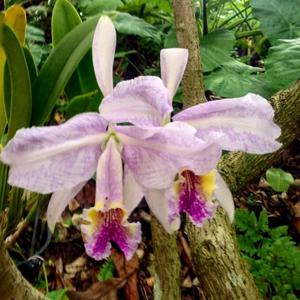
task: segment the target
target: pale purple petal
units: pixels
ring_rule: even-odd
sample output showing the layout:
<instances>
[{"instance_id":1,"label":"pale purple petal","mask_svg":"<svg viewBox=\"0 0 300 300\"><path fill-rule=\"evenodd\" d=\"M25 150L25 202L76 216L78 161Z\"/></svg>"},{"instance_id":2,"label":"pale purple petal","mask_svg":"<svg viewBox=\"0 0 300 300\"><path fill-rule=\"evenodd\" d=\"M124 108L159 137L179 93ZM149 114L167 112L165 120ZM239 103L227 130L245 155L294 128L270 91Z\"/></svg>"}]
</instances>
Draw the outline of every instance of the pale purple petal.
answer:
<instances>
[{"instance_id":1,"label":"pale purple petal","mask_svg":"<svg viewBox=\"0 0 300 300\"><path fill-rule=\"evenodd\" d=\"M123 199L123 175L122 162L121 155L116 142L112 136L107 143L106 147L99 160L97 168L96 189L96 205L100 208L106 210L116 206L116 204L122 203Z\"/></svg>"},{"instance_id":2,"label":"pale purple petal","mask_svg":"<svg viewBox=\"0 0 300 300\"><path fill-rule=\"evenodd\" d=\"M229 188L224 180L220 174L215 169L216 179L216 188L214 192L215 196L227 214L231 223L234 219L234 213L235 209L234 204L233 197Z\"/></svg>"},{"instance_id":3,"label":"pale purple petal","mask_svg":"<svg viewBox=\"0 0 300 300\"><path fill-rule=\"evenodd\" d=\"M81 227L85 242L85 247L87 254L97 260L104 259L110 255L111 247L111 242L114 242L123 252L127 260L131 258L136 250L141 240L141 230L140 223L128 223L126 219L126 214L122 209L118 208L112 209L106 212L102 212L94 207L88 210L84 210L83 215L84 223Z\"/></svg>"},{"instance_id":4,"label":"pale purple petal","mask_svg":"<svg viewBox=\"0 0 300 300\"><path fill-rule=\"evenodd\" d=\"M161 77L164 83L168 90L170 100L172 100L180 83L184 73L188 58L188 50L181 48L170 48L168 49L162 49L160 53Z\"/></svg>"},{"instance_id":5,"label":"pale purple petal","mask_svg":"<svg viewBox=\"0 0 300 300\"><path fill-rule=\"evenodd\" d=\"M98 22L94 35L92 46L92 50L93 64L96 77L99 86L104 96L106 96L112 91L113 87L113 67L114 57L116 45L116 33L115 28L110 18L106 16L102 16Z\"/></svg>"},{"instance_id":6,"label":"pale purple petal","mask_svg":"<svg viewBox=\"0 0 300 300\"><path fill-rule=\"evenodd\" d=\"M172 111L172 105L169 103L168 92L160 78L152 76L141 76L134 79L118 83L110 95L104 98L100 106L100 114L109 121L115 123L122 123L127 122L141 126L158 126L162 124L164 117Z\"/></svg>"},{"instance_id":7,"label":"pale purple petal","mask_svg":"<svg viewBox=\"0 0 300 300\"><path fill-rule=\"evenodd\" d=\"M55 225L64 210L70 201L71 200L77 195L87 182L82 182L84 183L81 183L69 190L63 190L53 193L49 202L47 210L47 220L48 226L51 232L54 232Z\"/></svg>"},{"instance_id":8,"label":"pale purple petal","mask_svg":"<svg viewBox=\"0 0 300 300\"><path fill-rule=\"evenodd\" d=\"M57 126L39 127L35 127L28 129L22 129L17 132L14 138L10 141L1 154L1 160L5 163L10 165L9 184L40 193L49 193L65 189L70 189L81 182L85 181L92 177L96 170L97 164L101 151L100 145L104 138L106 133L107 122L101 118L98 113L87 113L78 115L61 125Z\"/></svg>"},{"instance_id":9,"label":"pale purple petal","mask_svg":"<svg viewBox=\"0 0 300 300\"><path fill-rule=\"evenodd\" d=\"M194 106L183 111L172 118L177 121L184 121L195 127L198 130L197 135L203 139L209 140L211 134L218 133L222 133L224 138L220 139L220 144L223 149L233 151L239 150L252 153L262 154L275 151L279 149L281 144L275 140L279 137L281 132L279 127L273 122L274 112L273 108L267 100L255 94L247 94L244 98L228 99L212 101Z\"/></svg>"},{"instance_id":10,"label":"pale purple petal","mask_svg":"<svg viewBox=\"0 0 300 300\"><path fill-rule=\"evenodd\" d=\"M124 181L123 194L124 206L128 213L129 214L135 209L142 199L144 195L144 193L142 187L138 184L133 175L126 165L125 164L124 171Z\"/></svg>"},{"instance_id":11,"label":"pale purple petal","mask_svg":"<svg viewBox=\"0 0 300 300\"><path fill-rule=\"evenodd\" d=\"M220 149L213 139L211 142L204 142L194 136L195 130L190 126L181 122L173 122L161 127L159 131L153 131L153 135L144 135L148 137L143 138L143 130L132 126L120 126L116 128L117 135L123 144L123 149L122 156L125 163L133 173L138 183L148 188L159 189L163 189L169 187L172 183L179 169L184 167L192 169L199 174L203 174L208 172L215 167L221 153Z\"/></svg>"},{"instance_id":12,"label":"pale purple petal","mask_svg":"<svg viewBox=\"0 0 300 300\"><path fill-rule=\"evenodd\" d=\"M179 212L178 201L174 201L173 197L168 198L167 194L168 194L166 190L145 189L145 198L149 207L152 212L162 225L168 233L172 233L179 229L180 223L180 217Z\"/></svg>"}]
</instances>

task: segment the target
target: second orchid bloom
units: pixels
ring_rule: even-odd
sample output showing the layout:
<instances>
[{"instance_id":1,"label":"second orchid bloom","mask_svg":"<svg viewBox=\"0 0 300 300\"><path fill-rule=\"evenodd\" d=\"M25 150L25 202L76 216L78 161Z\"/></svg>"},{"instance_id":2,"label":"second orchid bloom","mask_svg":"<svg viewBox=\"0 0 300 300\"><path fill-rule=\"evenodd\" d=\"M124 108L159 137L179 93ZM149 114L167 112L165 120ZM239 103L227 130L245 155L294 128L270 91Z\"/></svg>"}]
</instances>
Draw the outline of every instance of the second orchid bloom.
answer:
<instances>
[{"instance_id":1,"label":"second orchid bloom","mask_svg":"<svg viewBox=\"0 0 300 300\"><path fill-rule=\"evenodd\" d=\"M161 51L161 70L162 78L151 76L141 76L135 79L121 82L114 88L112 79L114 55L116 44L116 31L109 17L102 16L99 21L95 31L92 48L94 69L99 86L104 96L98 113L88 113L80 114L60 126L38 127L19 130L1 153L1 161L10 165L9 184L41 193L53 193L48 207L47 218L50 229L54 230L55 224L70 200L82 189L88 179L96 173L96 189L95 206L84 211L82 229L86 250L89 255L99 260L109 256L112 241L123 251L127 259L131 258L141 240L141 232L140 223L128 223L127 218L144 196L150 208L168 232L178 230L180 223L180 212L186 212L196 226L201 226L205 220L212 217L216 206L216 197L232 221L234 213L234 207L231 194L224 181L215 169L222 150L234 151L238 150L260 154L276 151L281 146L276 140L280 135L280 129L273 121L274 112L268 101L257 95L249 94L241 98L212 101L189 108L174 116L171 123L172 101L183 75L189 54L186 49L165 49Z\"/></svg>"}]
</instances>

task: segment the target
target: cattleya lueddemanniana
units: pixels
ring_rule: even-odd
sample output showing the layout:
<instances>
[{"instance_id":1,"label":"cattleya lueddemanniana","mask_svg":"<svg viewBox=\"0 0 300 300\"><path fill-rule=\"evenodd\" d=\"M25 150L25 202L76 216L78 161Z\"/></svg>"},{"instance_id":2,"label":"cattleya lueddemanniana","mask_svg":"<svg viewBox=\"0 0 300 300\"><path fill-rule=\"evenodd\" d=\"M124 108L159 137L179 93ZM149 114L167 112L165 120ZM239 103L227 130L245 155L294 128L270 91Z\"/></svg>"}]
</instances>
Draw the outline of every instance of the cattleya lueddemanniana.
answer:
<instances>
[{"instance_id":1,"label":"cattleya lueddemanniana","mask_svg":"<svg viewBox=\"0 0 300 300\"><path fill-rule=\"evenodd\" d=\"M184 49L164 49L161 53L161 67L162 79L152 76L141 76L135 79L121 82L113 88L112 74L116 40L115 28L108 17L102 16L99 21L95 31L92 48L94 69L98 83L104 97L98 113L85 113L77 115L62 125L19 130L2 152L0 157L3 162L10 165L9 184L40 193L53 193L48 206L47 219L49 227L53 231L55 224L68 203L82 188L88 179L96 173L96 189L95 206L83 212L83 222L81 226L87 253L96 259L102 259L109 255L112 241L116 243L128 259L132 256L141 239L140 223L127 223L128 216L144 196L150 208L168 232L178 229L180 212L187 212L196 225L201 225L204 220L212 216L215 206L211 200L213 191L232 220L234 208L230 192L218 173L214 171L222 150L242 150L253 153L265 153L277 150L281 145L274 140L280 135L280 130L272 121L274 113L269 103L261 97L251 94L239 99L213 101L190 108L176 115L171 123L172 99L184 73L188 52ZM121 125L129 122L133 125Z\"/></svg>"}]
</instances>

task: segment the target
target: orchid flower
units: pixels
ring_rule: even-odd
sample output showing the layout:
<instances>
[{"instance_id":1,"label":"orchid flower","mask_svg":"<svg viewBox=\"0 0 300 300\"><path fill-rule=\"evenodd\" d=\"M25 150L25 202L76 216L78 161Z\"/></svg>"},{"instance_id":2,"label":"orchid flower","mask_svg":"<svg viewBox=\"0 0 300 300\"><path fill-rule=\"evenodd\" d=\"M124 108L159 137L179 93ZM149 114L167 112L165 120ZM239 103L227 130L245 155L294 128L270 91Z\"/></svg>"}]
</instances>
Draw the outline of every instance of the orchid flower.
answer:
<instances>
[{"instance_id":1,"label":"orchid flower","mask_svg":"<svg viewBox=\"0 0 300 300\"><path fill-rule=\"evenodd\" d=\"M195 136L196 130L191 126L182 122L172 122L163 127L123 126L115 125L113 120L104 118L100 107L100 113L85 113L77 115L63 124L57 126L39 127L20 129L1 152L0 159L10 166L8 184L40 193L53 193L47 209L47 219L49 227L53 232L56 223L70 200L80 191L87 181L96 173L96 191L95 206L83 212L84 222L82 229L87 253L96 259L101 259L109 255L112 240L123 251L127 259L132 256L140 240L140 225L136 223L127 223L127 217L130 212L125 204L125 198L130 197L135 204L143 197L139 186L130 184L138 182L145 188L162 190L171 186L179 168L188 168L199 174L205 174L214 167L221 153L216 141L219 135L214 135L210 142L204 141ZM171 112L168 91L159 77L143 76L136 79L122 82L113 88L112 75L116 36L115 29L109 17L101 17L95 31L92 48L95 73L100 88L106 99L121 95L125 98L118 108L124 119L131 119L136 113L145 115L144 120L149 126L159 120L156 116L157 108L162 119ZM152 115L146 113L152 109Z\"/></svg>"},{"instance_id":2,"label":"orchid flower","mask_svg":"<svg viewBox=\"0 0 300 300\"><path fill-rule=\"evenodd\" d=\"M197 131L197 137L208 142L212 139L218 142L220 149L231 151L244 151L249 153L262 154L278 150L281 144L275 140L280 136L280 128L273 122L274 110L266 99L254 94L249 94L240 98L212 101L194 106L179 113L172 118L173 121L182 121L194 127ZM178 179L174 182L172 187L165 189L146 189L140 181L133 183L133 178L130 185L135 191L140 189L139 193L144 195L150 208L169 233L179 228L179 212L185 212L189 214L193 223L198 226L202 225L203 221L211 217L216 206L212 201L213 194L223 207L232 222L234 214L234 205L231 193L221 176L215 169L216 165L206 174L201 174L187 168L182 169L178 171ZM163 49L160 56L161 60L161 76L169 97L163 99L158 97L160 103L147 101L147 105L143 105L143 109L138 109L134 100L130 102L122 86L117 86L111 94L104 98L101 105L101 115L112 122L129 122L140 127L157 126L163 126L171 120L172 100L183 76L188 56L187 49L173 48L175 49ZM138 199L126 197L125 202L130 213L138 203ZM120 112L125 104L132 113L125 116ZM163 111L162 107L169 107Z\"/></svg>"}]
</instances>

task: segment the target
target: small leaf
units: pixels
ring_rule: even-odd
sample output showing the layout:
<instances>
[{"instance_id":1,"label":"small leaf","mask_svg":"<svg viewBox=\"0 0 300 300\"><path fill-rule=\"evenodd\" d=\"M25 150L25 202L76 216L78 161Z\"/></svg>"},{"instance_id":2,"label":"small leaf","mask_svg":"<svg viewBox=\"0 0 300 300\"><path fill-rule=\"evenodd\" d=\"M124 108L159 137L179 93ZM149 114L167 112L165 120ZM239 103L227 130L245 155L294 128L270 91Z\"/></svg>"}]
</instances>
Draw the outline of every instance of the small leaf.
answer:
<instances>
[{"instance_id":1,"label":"small leaf","mask_svg":"<svg viewBox=\"0 0 300 300\"><path fill-rule=\"evenodd\" d=\"M49 292L46 296L50 299L53 300L69 300L69 298L66 293L67 293L68 289L64 288L66 289L61 289Z\"/></svg>"},{"instance_id":2,"label":"small leaf","mask_svg":"<svg viewBox=\"0 0 300 300\"><path fill-rule=\"evenodd\" d=\"M282 170L278 168L271 168L267 170L266 174L266 178L269 184L272 188L274 190L277 192L286 192L294 181L294 180L293 176L289 173Z\"/></svg>"},{"instance_id":3,"label":"small leaf","mask_svg":"<svg viewBox=\"0 0 300 300\"><path fill-rule=\"evenodd\" d=\"M98 274L97 275L97 279L100 281L104 281L110 279L114 277L114 273L115 269L114 265L111 259L109 259L103 264Z\"/></svg>"}]
</instances>

